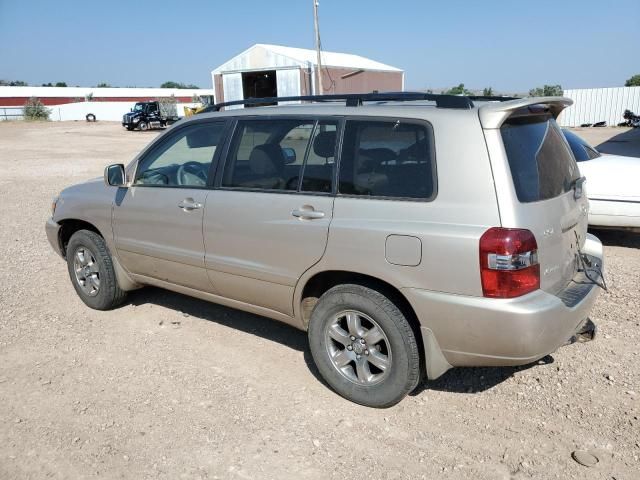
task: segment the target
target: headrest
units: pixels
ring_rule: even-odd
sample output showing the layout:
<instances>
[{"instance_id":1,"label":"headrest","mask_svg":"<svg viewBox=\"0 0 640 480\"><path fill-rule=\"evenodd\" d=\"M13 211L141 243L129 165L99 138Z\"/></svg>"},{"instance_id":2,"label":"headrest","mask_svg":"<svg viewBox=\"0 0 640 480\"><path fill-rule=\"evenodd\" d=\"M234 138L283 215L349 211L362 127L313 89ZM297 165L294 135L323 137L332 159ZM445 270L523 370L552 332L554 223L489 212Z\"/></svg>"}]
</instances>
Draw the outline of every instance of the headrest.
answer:
<instances>
[{"instance_id":1,"label":"headrest","mask_svg":"<svg viewBox=\"0 0 640 480\"><path fill-rule=\"evenodd\" d=\"M359 154L364 157L365 157L369 160L374 164L378 165L384 162L387 162L397 158L398 155L392 150L387 148L372 148L368 149L360 149Z\"/></svg>"},{"instance_id":2,"label":"headrest","mask_svg":"<svg viewBox=\"0 0 640 480\"><path fill-rule=\"evenodd\" d=\"M317 156L327 158L334 157L335 153L336 135L336 131L324 131L326 132L321 132L315 137L313 145L314 152Z\"/></svg>"},{"instance_id":3,"label":"headrest","mask_svg":"<svg viewBox=\"0 0 640 480\"><path fill-rule=\"evenodd\" d=\"M281 147L277 144L264 144L254 147L249 158L249 166L252 172L253 173L259 175L273 175L279 173L284 168L285 162L284 156Z\"/></svg>"}]
</instances>

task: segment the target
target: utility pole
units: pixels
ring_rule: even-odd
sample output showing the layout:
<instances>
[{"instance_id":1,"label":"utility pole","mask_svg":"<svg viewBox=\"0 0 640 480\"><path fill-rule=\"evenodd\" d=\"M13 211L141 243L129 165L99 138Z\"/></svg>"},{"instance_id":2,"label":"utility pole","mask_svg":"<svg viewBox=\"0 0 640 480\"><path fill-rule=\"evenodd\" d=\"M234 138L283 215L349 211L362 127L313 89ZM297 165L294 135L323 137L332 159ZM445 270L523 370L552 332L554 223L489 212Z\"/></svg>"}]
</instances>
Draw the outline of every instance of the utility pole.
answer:
<instances>
[{"instance_id":1,"label":"utility pole","mask_svg":"<svg viewBox=\"0 0 640 480\"><path fill-rule=\"evenodd\" d=\"M315 44L317 56L317 67L318 79L317 78L318 91L315 93L320 95L324 94L322 75L322 66L320 44L320 37L318 17L318 0L312 0L313 2L314 17L315 39Z\"/></svg>"}]
</instances>

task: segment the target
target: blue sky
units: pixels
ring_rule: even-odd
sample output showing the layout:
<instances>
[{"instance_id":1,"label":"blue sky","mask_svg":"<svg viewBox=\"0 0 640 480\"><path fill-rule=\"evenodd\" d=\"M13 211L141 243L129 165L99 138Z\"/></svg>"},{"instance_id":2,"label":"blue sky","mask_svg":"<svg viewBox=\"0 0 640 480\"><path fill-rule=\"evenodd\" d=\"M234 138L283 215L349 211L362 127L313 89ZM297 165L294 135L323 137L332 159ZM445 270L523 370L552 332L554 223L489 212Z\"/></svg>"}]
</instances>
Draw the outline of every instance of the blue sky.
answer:
<instances>
[{"instance_id":1,"label":"blue sky","mask_svg":"<svg viewBox=\"0 0 640 480\"><path fill-rule=\"evenodd\" d=\"M359 54L406 70L406 89L442 88L463 82L469 88L491 87L503 93L523 92L543 84L560 84L565 88L619 86L632 75L640 72L640 55L637 39L640 28L640 0L507 1L500 0L470 1L395 0L391 2L352 0L319 0L323 49ZM271 43L313 49L312 0L256 0L228 1L183 0L178 2L148 1L0 0L0 79L24 80L31 84L64 81L70 85L91 86L104 81L116 86L157 86L164 81L173 80L211 88L210 70L255 43Z\"/></svg>"}]
</instances>

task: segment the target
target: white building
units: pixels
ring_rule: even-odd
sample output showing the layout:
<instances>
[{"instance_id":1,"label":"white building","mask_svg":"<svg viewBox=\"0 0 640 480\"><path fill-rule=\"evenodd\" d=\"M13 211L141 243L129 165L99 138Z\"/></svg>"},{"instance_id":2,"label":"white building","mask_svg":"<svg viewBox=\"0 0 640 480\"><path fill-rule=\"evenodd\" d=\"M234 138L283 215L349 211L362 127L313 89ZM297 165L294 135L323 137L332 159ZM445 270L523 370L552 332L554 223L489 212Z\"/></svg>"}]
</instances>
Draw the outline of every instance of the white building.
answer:
<instances>
[{"instance_id":1,"label":"white building","mask_svg":"<svg viewBox=\"0 0 640 480\"><path fill-rule=\"evenodd\" d=\"M55 121L74 120L84 120L87 114L92 113L100 121L120 121L124 113L128 112L136 102L155 100L173 96L178 104L178 113L181 117L184 106L194 106L194 96L212 96L214 92L210 89L175 89L153 88L111 88L67 87L36 87L26 86L22 87L0 86L0 120L4 119L8 120L22 118L22 108L29 98L36 97L51 111L50 119Z\"/></svg>"},{"instance_id":2,"label":"white building","mask_svg":"<svg viewBox=\"0 0 640 480\"><path fill-rule=\"evenodd\" d=\"M315 50L296 48L265 44L256 44L211 71L216 103L253 98L295 96L317 94L359 93L375 91L404 91L404 72L400 69L357 55L333 52L321 52L323 92L319 91L317 55Z\"/></svg>"}]
</instances>

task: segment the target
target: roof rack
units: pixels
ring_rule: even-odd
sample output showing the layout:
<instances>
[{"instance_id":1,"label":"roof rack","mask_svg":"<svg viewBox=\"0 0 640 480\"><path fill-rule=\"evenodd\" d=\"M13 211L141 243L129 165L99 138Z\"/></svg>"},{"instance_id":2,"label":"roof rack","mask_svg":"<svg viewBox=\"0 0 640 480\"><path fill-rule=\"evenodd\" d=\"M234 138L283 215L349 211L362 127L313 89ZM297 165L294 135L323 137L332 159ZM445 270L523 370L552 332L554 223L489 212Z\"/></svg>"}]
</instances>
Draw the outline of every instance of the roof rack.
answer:
<instances>
[{"instance_id":1,"label":"roof rack","mask_svg":"<svg viewBox=\"0 0 640 480\"><path fill-rule=\"evenodd\" d=\"M522 97L508 96L488 96L481 95L477 96L467 96L470 100L475 101L507 101L519 99Z\"/></svg>"},{"instance_id":2,"label":"roof rack","mask_svg":"<svg viewBox=\"0 0 640 480\"><path fill-rule=\"evenodd\" d=\"M256 98L224 102L212 105L203 110L202 113L217 111L225 107L238 105L251 106L256 106L292 101L327 102L345 101L346 106L353 107L361 106L365 102L411 101L420 100L434 101L437 108L469 109L474 106L473 100L487 100L500 101L511 100L515 97L499 97L465 96L416 92L397 92L375 93L347 94L314 95Z\"/></svg>"}]
</instances>

